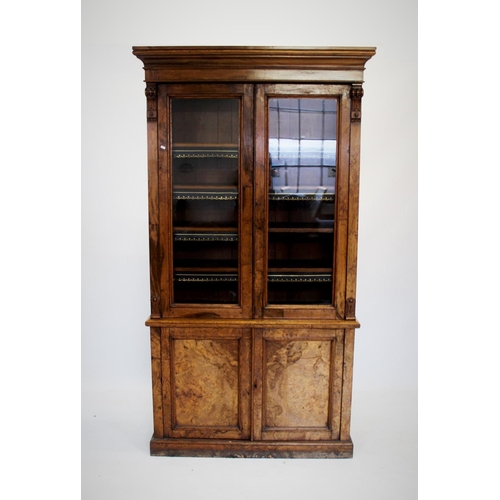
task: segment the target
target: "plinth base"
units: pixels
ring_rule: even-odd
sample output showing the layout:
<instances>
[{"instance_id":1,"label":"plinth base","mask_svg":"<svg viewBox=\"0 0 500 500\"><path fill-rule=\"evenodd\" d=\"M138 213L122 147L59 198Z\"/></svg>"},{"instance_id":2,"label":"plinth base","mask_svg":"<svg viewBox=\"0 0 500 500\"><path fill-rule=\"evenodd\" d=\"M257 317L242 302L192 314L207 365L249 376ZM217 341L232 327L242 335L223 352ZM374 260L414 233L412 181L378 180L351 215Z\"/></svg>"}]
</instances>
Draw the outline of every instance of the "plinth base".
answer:
<instances>
[{"instance_id":1,"label":"plinth base","mask_svg":"<svg viewBox=\"0 0 500 500\"><path fill-rule=\"evenodd\" d=\"M150 452L152 456L193 457L216 457L239 458L353 458L353 445L352 440L327 442L323 441L295 442L260 441L246 441L187 439L153 438L150 443Z\"/></svg>"}]
</instances>

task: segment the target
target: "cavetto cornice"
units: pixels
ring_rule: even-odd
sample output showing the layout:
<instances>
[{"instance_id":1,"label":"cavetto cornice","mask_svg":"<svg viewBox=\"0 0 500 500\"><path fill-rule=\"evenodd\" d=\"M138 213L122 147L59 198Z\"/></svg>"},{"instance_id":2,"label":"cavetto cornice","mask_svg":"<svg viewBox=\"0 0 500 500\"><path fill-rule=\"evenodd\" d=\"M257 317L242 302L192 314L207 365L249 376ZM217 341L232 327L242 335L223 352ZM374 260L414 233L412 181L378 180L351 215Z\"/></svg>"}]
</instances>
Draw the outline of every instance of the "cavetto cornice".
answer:
<instances>
[{"instance_id":1,"label":"cavetto cornice","mask_svg":"<svg viewBox=\"0 0 500 500\"><path fill-rule=\"evenodd\" d=\"M191 81L238 82L281 82L285 81L308 82L346 82L361 83L366 62L375 54L375 48L370 47L219 47L171 46L167 47L155 46L133 46L133 52L144 64L146 82L187 82Z\"/></svg>"}]
</instances>

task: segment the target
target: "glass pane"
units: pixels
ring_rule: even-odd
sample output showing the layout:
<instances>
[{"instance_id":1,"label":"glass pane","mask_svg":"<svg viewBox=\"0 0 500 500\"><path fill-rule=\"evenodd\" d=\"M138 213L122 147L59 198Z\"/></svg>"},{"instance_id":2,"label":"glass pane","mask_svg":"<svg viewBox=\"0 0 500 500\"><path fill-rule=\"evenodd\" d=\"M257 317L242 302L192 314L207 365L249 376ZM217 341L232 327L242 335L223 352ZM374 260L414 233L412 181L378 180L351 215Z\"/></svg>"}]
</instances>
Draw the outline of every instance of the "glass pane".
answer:
<instances>
[{"instance_id":1,"label":"glass pane","mask_svg":"<svg viewBox=\"0 0 500 500\"><path fill-rule=\"evenodd\" d=\"M275 98L269 100L269 161L270 171L269 182L268 273L268 304L332 304L333 254L333 239L336 170L337 134L337 100L313 98Z\"/></svg>"},{"instance_id":2,"label":"glass pane","mask_svg":"<svg viewBox=\"0 0 500 500\"><path fill-rule=\"evenodd\" d=\"M172 141L174 278L174 303L238 303L238 181L239 149L239 99L182 99L172 99Z\"/></svg>"}]
</instances>

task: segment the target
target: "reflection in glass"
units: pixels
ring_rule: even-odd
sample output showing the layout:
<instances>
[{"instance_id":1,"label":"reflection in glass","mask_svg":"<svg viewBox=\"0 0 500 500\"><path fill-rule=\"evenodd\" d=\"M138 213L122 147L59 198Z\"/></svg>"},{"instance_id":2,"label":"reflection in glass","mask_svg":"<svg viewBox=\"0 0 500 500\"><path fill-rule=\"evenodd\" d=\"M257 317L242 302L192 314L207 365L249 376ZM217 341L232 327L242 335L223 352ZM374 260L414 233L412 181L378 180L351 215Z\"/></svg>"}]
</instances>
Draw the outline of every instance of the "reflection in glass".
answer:
<instances>
[{"instance_id":1,"label":"reflection in glass","mask_svg":"<svg viewBox=\"0 0 500 500\"><path fill-rule=\"evenodd\" d=\"M268 147L270 172L269 178L268 277L268 303L273 304L330 304L332 300L333 244L337 143L337 99L321 99L275 98L269 100L269 140Z\"/></svg>"},{"instance_id":2,"label":"reflection in glass","mask_svg":"<svg viewBox=\"0 0 500 500\"><path fill-rule=\"evenodd\" d=\"M179 303L238 303L238 181L239 149L239 99L172 99L172 148L174 279L174 302Z\"/></svg>"}]
</instances>

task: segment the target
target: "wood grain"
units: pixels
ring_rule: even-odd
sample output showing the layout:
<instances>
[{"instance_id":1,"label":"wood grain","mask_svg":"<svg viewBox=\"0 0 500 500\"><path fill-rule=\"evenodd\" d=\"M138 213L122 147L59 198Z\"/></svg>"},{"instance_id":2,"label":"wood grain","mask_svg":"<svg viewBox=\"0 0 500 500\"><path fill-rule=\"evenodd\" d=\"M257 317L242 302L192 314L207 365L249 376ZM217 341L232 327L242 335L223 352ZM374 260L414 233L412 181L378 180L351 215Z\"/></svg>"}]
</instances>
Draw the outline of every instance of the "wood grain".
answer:
<instances>
[{"instance_id":1,"label":"wood grain","mask_svg":"<svg viewBox=\"0 0 500 500\"><path fill-rule=\"evenodd\" d=\"M261 318L267 301L267 235L266 231L268 206L268 164L266 160L266 135L262 132L267 130L268 117L266 111L267 102L264 85L255 85L255 133L254 146L255 150L254 183L254 203L253 266L254 270L253 289L253 318Z\"/></svg>"},{"instance_id":2,"label":"wood grain","mask_svg":"<svg viewBox=\"0 0 500 500\"><path fill-rule=\"evenodd\" d=\"M175 426L201 426L237 427L238 420L238 340L185 340L175 339L172 348L173 354L174 376Z\"/></svg>"},{"instance_id":3,"label":"wood grain","mask_svg":"<svg viewBox=\"0 0 500 500\"><path fill-rule=\"evenodd\" d=\"M346 89L340 101L339 118L339 153L337 169L337 185L336 190L337 196L336 213L335 217L336 223L335 245L334 298L334 302L338 318L345 318L345 297L347 253L348 217L349 187L349 166L350 144L350 102L348 89Z\"/></svg>"},{"instance_id":4,"label":"wood grain","mask_svg":"<svg viewBox=\"0 0 500 500\"><path fill-rule=\"evenodd\" d=\"M262 438L263 400L263 352L264 348L263 333L264 333L262 329L255 329L253 336L253 359L252 368L253 372L252 391L253 396L252 419L252 441L260 441Z\"/></svg>"},{"instance_id":5,"label":"wood grain","mask_svg":"<svg viewBox=\"0 0 500 500\"><path fill-rule=\"evenodd\" d=\"M328 423L328 409L330 385L330 342L326 341L296 340L298 341L266 341L265 360L265 428L276 427L321 427L326 428Z\"/></svg>"},{"instance_id":6,"label":"wood grain","mask_svg":"<svg viewBox=\"0 0 500 500\"><path fill-rule=\"evenodd\" d=\"M143 46L133 48L133 53L143 62L147 81L163 82L224 81L262 81L339 82L351 81L362 82L365 63L375 54L375 49L371 47L356 48L350 47L173 47L159 47Z\"/></svg>"},{"instance_id":7,"label":"wood grain","mask_svg":"<svg viewBox=\"0 0 500 500\"><path fill-rule=\"evenodd\" d=\"M171 154L171 143L168 132L170 123L170 101L168 96L166 87L163 85L158 85L158 163L157 167L158 173L158 192L159 246L159 254L157 263L161 286L161 317L169 317L170 305L173 301L173 284L171 280L171 269L173 265L173 259L171 247L172 230L171 189L171 166L170 162Z\"/></svg>"},{"instance_id":8,"label":"wood grain","mask_svg":"<svg viewBox=\"0 0 500 500\"><path fill-rule=\"evenodd\" d=\"M354 330L350 329L345 331L343 363L343 373L342 396L341 419L340 439L345 440L350 439L351 411L352 399L353 364L354 350Z\"/></svg>"},{"instance_id":9,"label":"wood grain","mask_svg":"<svg viewBox=\"0 0 500 500\"><path fill-rule=\"evenodd\" d=\"M289 330L298 329L325 329L329 330L333 329L356 328L360 328L360 323L353 320L330 320L326 321L311 317L308 319L258 318L238 319L228 319L214 318L200 315L200 318L164 318L160 319L150 318L145 322L146 326L153 327L183 327L190 328L211 327L223 329L224 328L281 328Z\"/></svg>"},{"instance_id":10,"label":"wood grain","mask_svg":"<svg viewBox=\"0 0 500 500\"><path fill-rule=\"evenodd\" d=\"M347 258L346 295L346 300L354 301L353 306L349 308L349 314L344 315L346 319L355 319L355 304L356 290L357 268L358 225L359 195L360 159L361 116L361 100L362 90L360 86L355 92L351 92L351 101L356 103L356 116L360 116L355 121L351 120L351 146L349 176L349 202L348 225ZM350 105L352 110L353 104Z\"/></svg>"},{"instance_id":11,"label":"wood grain","mask_svg":"<svg viewBox=\"0 0 500 500\"><path fill-rule=\"evenodd\" d=\"M159 197L158 190L159 186L158 181L158 134L157 111L157 88L156 84L149 84L146 90L148 113L153 113L155 120L148 118L147 123L147 145L148 169L149 235L150 283L151 316L157 318L161 317L161 287L160 283L161 275L161 255L159 231Z\"/></svg>"},{"instance_id":12,"label":"wood grain","mask_svg":"<svg viewBox=\"0 0 500 500\"><path fill-rule=\"evenodd\" d=\"M162 365L161 346L161 329L157 328L150 328L151 346L151 359L152 381L153 414L154 426L154 437L163 437L163 406L162 395L163 391L162 380L162 373L161 369Z\"/></svg>"},{"instance_id":13,"label":"wood grain","mask_svg":"<svg viewBox=\"0 0 500 500\"><path fill-rule=\"evenodd\" d=\"M339 330L269 329L264 331L261 359L263 387L262 394L262 439L274 441L316 441L338 439L340 428L340 413L342 378L342 364L343 354L338 345L342 346L343 331Z\"/></svg>"},{"instance_id":14,"label":"wood grain","mask_svg":"<svg viewBox=\"0 0 500 500\"><path fill-rule=\"evenodd\" d=\"M197 457L255 458L314 458L318 459L353 458L353 444L351 440L339 441L290 442L247 441L207 440L185 439L162 439L152 438L150 444L150 453L154 456Z\"/></svg>"},{"instance_id":15,"label":"wood grain","mask_svg":"<svg viewBox=\"0 0 500 500\"><path fill-rule=\"evenodd\" d=\"M173 437L214 438L241 439L249 436L250 416L250 331L238 330L226 330L222 332L207 327L194 330L183 328L171 328L169 337L170 385L165 390L171 403L171 420L169 424L169 435Z\"/></svg>"},{"instance_id":16,"label":"wood grain","mask_svg":"<svg viewBox=\"0 0 500 500\"><path fill-rule=\"evenodd\" d=\"M240 185L239 189L240 195L240 207L239 236L240 244L239 249L240 253L239 260L240 282L240 302L242 310L242 317L252 317L253 299L253 227L254 209L253 188L254 166L253 160L254 144L253 126L254 120L254 104L253 95L254 89L253 85L246 84L243 89L243 96L241 102L241 127L240 134L241 142Z\"/></svg>"}]
</instances>

